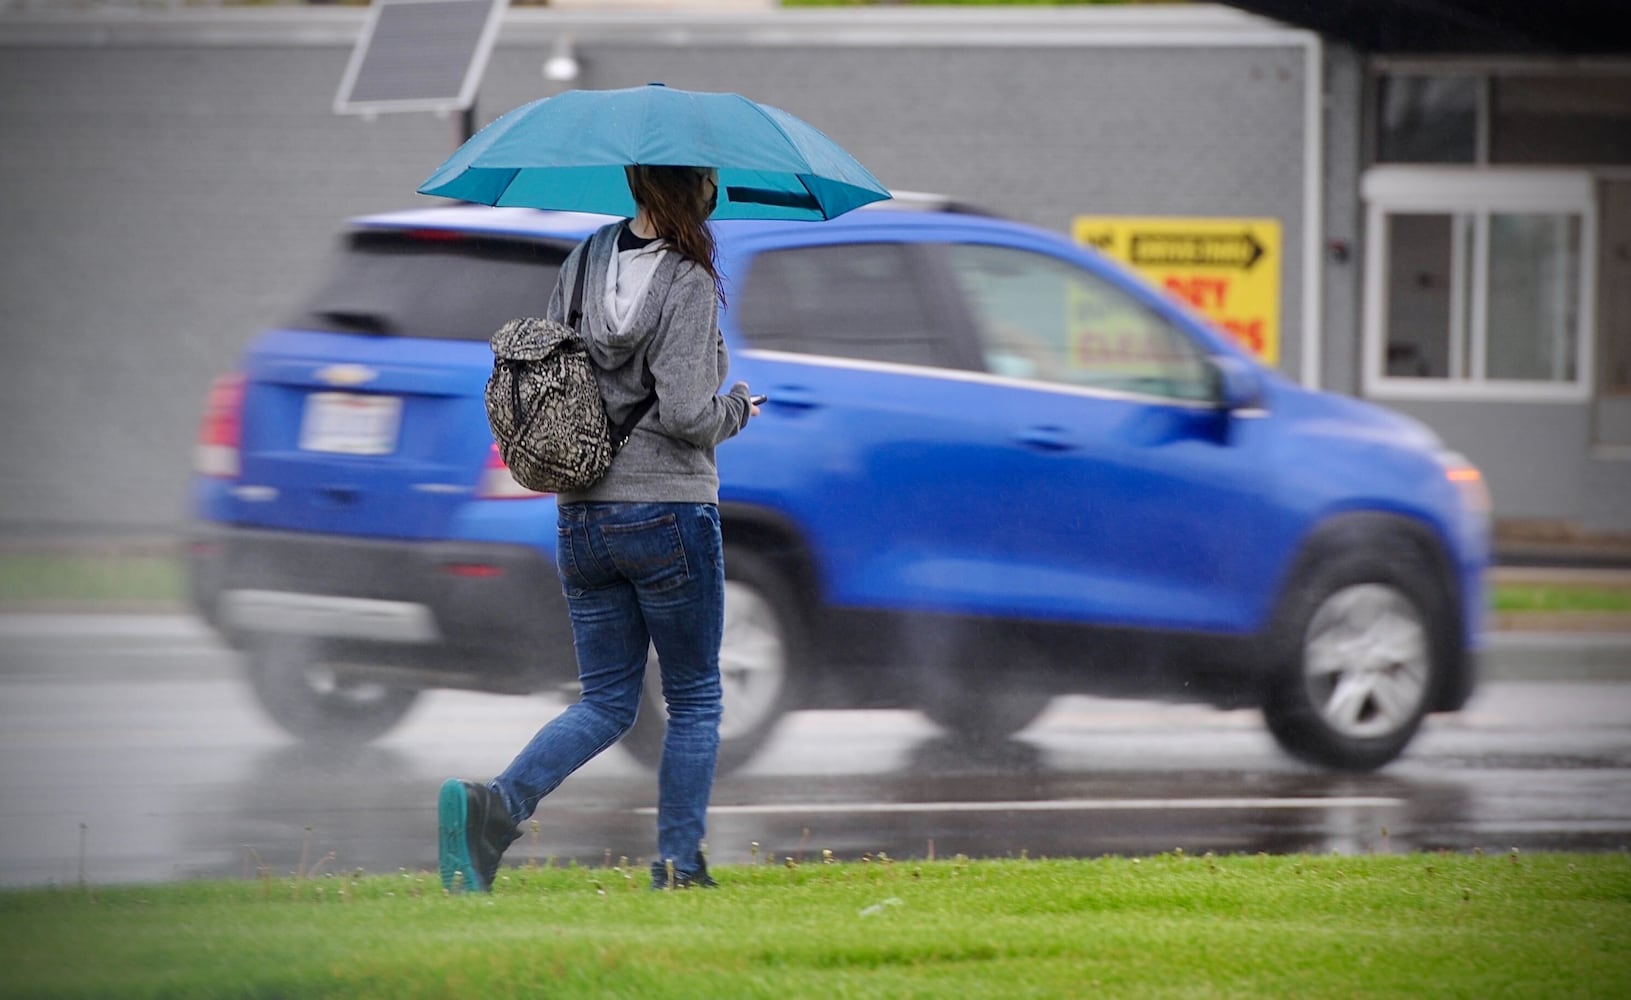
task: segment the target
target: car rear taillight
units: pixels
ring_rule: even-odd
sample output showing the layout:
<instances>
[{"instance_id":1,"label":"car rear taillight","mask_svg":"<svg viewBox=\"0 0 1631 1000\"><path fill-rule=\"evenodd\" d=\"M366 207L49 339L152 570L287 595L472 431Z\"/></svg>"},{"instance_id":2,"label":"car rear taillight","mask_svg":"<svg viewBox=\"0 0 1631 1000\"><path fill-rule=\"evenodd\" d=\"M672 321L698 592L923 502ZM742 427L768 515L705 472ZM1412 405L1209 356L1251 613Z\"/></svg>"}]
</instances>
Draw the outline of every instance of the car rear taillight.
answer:
<instances>
[{"instance_id":1,"label":"car rear taillight","mask_svg":"<svg viewBox=\"0 0 1631 1000\"><path fill-rule=\"evenodd\" d=\"M484 499L530 499L550 495L526 488L515 480L500 454L497 444L493 443L477 489L477 497Z\"/></svg>"},{"instance_id":2,"label":"car rear taillight","mask_svg":"<svg viewBox=\"0 0 1631 1000\"><path fill-rule=\"evenodd\" d=\"M236 478L240 473L241 418L245 379L240 372L219 377L212 382L206 401L194 454L194 471L201 475L222 478Z\"/></svg>"}]
</instances>

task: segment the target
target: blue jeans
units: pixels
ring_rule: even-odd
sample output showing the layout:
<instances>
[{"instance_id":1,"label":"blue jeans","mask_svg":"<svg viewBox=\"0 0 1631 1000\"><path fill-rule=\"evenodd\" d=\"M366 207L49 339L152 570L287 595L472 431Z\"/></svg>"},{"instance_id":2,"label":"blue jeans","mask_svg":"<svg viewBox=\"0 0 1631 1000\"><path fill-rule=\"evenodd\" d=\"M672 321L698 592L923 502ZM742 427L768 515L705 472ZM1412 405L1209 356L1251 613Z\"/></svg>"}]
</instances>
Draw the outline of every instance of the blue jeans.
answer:
<instances>
[{"instance_id":1,"label":"blue jeans","mask_svg":"<svg viewBox=\"0 0 1631 1000\"><path fill-rule=\"evenodd\" d=\"M724 565L719 515L716 505L691 503L574 503L559 508L557 563L570 611L582 691L580 700L542 728L494 783L517 823L531 816L540 801L573 772L622 737L634 723L640 705L649 644L656 649L669 718L659 773L658 852L681 872L696 872L702 865L700 850L716 763L722 707L719 658L723 629Z\"/></svg>"}]
</instances>

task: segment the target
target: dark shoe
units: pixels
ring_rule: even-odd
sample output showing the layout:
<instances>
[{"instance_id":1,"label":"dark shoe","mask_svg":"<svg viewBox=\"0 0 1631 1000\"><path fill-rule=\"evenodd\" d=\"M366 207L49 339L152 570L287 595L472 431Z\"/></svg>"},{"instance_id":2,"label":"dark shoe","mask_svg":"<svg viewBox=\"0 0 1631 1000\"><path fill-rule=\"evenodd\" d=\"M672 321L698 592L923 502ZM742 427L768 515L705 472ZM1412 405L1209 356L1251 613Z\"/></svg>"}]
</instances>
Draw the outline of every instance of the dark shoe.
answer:
<instances>
[{"instance_id":1,"label":"dark shoe","mask_svg":"<svg viewBox=\"0 0 1631 1000\"><path fill-rule=\"evenodd\" d=\"M438 803L439 867L444 888L451 893L466 891L490 892L502 854L521 834L510 817L501 796L483 783L448 778L441 787Z\"/></svg>"},{"instance_id":2,"label":"dark shoe","mask_svg":"<svg viewBox=\"0 0 1631 1000\"><path fill-rule=\"evenodd\" d=\"M699 858L697 870L689 872L674 868L671 878L667 863L663 862L652 862L652 890L683 889L698 888L709 889L717 887L718 883L709 875L705 861Z\"/></svg>"}]
</instances>

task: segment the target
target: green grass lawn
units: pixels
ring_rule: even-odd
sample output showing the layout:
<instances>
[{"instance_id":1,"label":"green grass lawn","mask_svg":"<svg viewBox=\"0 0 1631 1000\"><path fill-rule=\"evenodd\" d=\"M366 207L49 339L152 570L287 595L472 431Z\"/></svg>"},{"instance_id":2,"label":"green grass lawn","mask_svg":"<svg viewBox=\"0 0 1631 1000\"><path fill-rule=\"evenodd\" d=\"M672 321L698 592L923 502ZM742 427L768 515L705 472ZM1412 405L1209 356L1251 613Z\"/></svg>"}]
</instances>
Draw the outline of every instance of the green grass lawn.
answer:
<instances>
[{"instance_id":1,"label":"green grass lawn","mask_svg":"<svg viewBox=\"0 0 1631 1000\"><path fill-rule=\"evenodd\" d=\"M1504 584L1492 588L1494 610L1504 613L1565 613L1576 612L1622 614L1631 613L1631 587L1614 587L1586 584L1568 585Z\"/></svg>"},{"instance_id":2,"label":"green grass lawn","mask_svg":"<svg viewBox=\"0 0 1631 1000\"><path fill-rule=\"evenodd\" d=\"M114 549L105 550L0 552L0 604L39 603L179 603L185 592L185 578L180 559L166 551Z\"/></svg>"},{"instance_id":3,"label":"green grass lawn","mask_svg":"<svg viewBox=\"0 0 1631 1000\"><path fill-rule=\"evenodd\" d=\"M434 875L290 877L135 888L65 888L0 893L0 996L31 997L848 997L1631 997L1631 857L1624 855L1192 856L1172 854L1139 859L864 862L723 868L718 890L653 894L642 869L507 868L493 896L446 896Z\"/></svg>"}]
</instances>

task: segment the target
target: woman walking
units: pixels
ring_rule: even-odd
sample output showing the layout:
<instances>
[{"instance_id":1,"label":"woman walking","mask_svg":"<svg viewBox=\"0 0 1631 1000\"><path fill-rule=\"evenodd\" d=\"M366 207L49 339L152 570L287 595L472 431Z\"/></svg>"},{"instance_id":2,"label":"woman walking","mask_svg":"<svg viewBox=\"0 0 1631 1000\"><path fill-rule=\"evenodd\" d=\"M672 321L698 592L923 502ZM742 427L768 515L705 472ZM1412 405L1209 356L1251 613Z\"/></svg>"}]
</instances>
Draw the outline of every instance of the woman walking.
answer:
<instances>
[{"instance_id":1,"label":"woman walking","mask_svg":"<svg viewBox=\"0 0 1631 1000\"><path fill-rule=\"evenodd\" d=\"M569 607L582 691L580 700L542 728L504 771L488 784L451 778L442 786L438 806L440 870L447 889L489 891L505 849L520 835L517 827L567 776L621 738L634 723L640 704L649 645L656 651L669 721L659 771L657 858L652 864L652 887L713 886L701 850L718 749L721 691L718 663L723 628L724 570L714 449L759 413L743 382L721 395L729 358L716 320L723 293L707 221L719 195L715 170L681 166L633 166L626 171L637 208L634 218L601 228L567 257L548 306L548 317L564 323L569 294L580 268L587 268L580 331L595 362L609 419L615 426L653 393L656 400L600 482L581 492L558 496L558 570Z\"/></svg>"}]
</instances>

